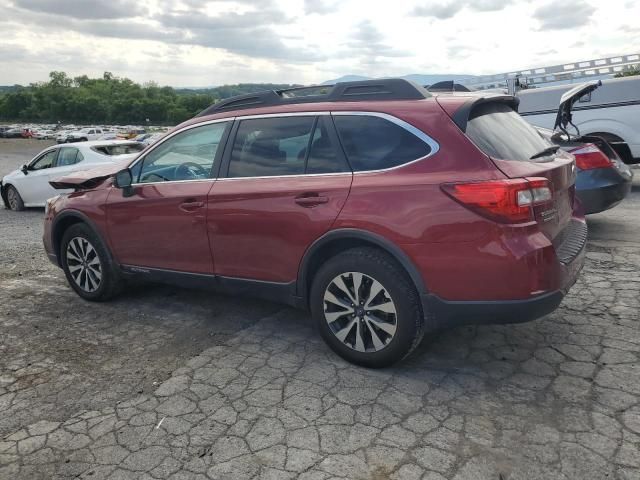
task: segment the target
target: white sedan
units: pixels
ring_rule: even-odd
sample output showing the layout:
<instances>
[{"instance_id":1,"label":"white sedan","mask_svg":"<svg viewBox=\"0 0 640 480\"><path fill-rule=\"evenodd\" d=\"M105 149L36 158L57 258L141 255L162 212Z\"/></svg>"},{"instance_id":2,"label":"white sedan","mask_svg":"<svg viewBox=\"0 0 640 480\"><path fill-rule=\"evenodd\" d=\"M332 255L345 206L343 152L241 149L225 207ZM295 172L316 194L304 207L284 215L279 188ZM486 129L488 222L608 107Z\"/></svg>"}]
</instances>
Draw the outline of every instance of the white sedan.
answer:
<instances>
[{"instance_id":1,"label":"white sedan","mask_svg":"<svg viewBox=\"0 0 640 480\"><path fill-rule=\"evenodd\" d=\"M3 177L0 183L0 192L6 207L16 211L22 210L26 207L44 207L47 199L68 191L55 190L48 182L52 179L63 176L75 171L84 170L102 164L115 162L128 158L132 159L146 146L138 142L126 141L109 140L105 141L92 141L79 143L55 145L48 148L39 153L34 159L20 169L14 171Z\"/></svg>"}]
</instances>

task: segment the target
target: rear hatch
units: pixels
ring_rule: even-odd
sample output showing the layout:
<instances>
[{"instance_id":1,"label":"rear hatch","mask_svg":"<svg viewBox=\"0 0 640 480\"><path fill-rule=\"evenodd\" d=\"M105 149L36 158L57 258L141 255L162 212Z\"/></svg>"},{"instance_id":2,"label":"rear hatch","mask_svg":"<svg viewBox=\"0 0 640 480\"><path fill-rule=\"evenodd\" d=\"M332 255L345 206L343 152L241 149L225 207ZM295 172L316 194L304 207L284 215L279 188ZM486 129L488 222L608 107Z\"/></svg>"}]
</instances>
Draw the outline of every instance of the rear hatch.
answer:
<instances>
[{"instance_id":1,"label":"rear hatch","mask_svg":"<svg viewBox=\"0 0 640 480\"><path fill-rule=\"evenodd\" d=\"M573 156L565 152L542 137L516 112L517 102L511 97L489 97L469 101L465 107L468 112L462 112L466 118L462 121L458 111L458 117L454 114L452 118L478 148L491 158L496 167L511 179L521 178L542 180L533 183L544 185L546 179L552 197L547 201L533 205L534 218L540 229L557 248L563 241L565 236L563 232L570 224L573 214L576 172Z\"/></svg>"}]
</instances>

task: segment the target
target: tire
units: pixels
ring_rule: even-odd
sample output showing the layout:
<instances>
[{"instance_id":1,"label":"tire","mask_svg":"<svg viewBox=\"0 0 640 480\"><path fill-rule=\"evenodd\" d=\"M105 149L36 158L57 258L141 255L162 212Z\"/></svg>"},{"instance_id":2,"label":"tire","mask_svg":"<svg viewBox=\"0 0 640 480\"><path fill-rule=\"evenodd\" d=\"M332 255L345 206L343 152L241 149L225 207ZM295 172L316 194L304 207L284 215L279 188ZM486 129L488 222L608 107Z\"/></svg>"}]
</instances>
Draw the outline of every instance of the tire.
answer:
<instances>
[{"instance_id":1,"label":"tire","mask_svg":"<svg viewBox=\"0 0 640 480\"><path fill-rule=\"evenodd\" d=\"M343 252L328 260L315 275L310 294L310 306L313 319L323 338L332 350L349 362L369 368L381 368L390 366L408 356L419 344L424 334L424 318L418 294L412 282L404 270L387 254L374 248L355 248ZM359 283L360 287L356 296L354 286ZM359 332L363 333L358 341Z\"/></svg>"},{"instance_id":2,"label":"tire","mask_svg":"<svg viewBox=\"0 0 640 480\"><path fill-rule=\"evenodd\" d=\"M122 280L117 266L99 236L87 224L79 223L73 225L66 230L62 238L60 252L61 263L69 285L74 289L79 296L86 300L99 302L108 300L118 294L122 287Z\"/></svg>"},{"instance_id":3,"label":"tire","mask_svg":"<svg viewBox=\"0 0 640 480\"><path fill-rule=\"evenodd\" d=\"M18 191L13 185L9 185L6 192L7 204L9 205L9 209L15 211L21 211L25 210L24 203Z\"/></svg>"}]
</instances>

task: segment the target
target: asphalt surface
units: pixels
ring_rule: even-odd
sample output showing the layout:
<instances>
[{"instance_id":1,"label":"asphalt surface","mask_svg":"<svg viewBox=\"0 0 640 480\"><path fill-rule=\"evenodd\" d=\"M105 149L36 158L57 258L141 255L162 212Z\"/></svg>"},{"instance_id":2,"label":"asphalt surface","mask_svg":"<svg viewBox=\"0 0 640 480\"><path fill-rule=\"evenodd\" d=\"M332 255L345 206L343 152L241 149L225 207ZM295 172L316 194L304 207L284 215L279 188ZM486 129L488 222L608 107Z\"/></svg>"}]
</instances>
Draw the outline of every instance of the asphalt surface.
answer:
<instances>
[{"instance_id":1,"label":"asphalt surface","mask_svg":"<svg viewBox=\"0 0 640 480\"><path fill-rule=\"evenodd\" d=\"M274 304L154 285L137 286L109 304L83 302L67 286L62 272L47 262L41 246L42 210L15 213L0 209L0 479L100 478L244 479L422 479L427 480L640 479L640 331L640 169L630 196L616 209L590 217L587 261L581 277L556 313L527 324L460 328L428 337L411 358L393 368L376 372L352 366L333 355L313 331L307 314ZM0 175L20 165L45 146L41 141L0 141Z\"/></svg>"}]
</instances>

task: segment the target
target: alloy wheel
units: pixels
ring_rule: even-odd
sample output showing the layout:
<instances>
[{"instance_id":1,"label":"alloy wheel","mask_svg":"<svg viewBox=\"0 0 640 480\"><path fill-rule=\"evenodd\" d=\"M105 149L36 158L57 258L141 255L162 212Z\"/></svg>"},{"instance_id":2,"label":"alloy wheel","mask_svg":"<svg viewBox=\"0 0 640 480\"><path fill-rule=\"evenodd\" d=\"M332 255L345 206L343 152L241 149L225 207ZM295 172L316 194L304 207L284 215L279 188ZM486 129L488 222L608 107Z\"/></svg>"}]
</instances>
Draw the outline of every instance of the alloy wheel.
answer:
<instances>
[{"instance_id":1,"label":"alloy wheel","mask_svg":"<svg viewBox=\"0 0 640 480\"><path fill-rule=\"evenodd\" d=\"M385 348L391 341L395 335L397 327L397 314L395 304L387 290L379 281L368 275L358 272L346 272L335 277L326 288L324 295L324 315L331 331L342 343L350 348L359 352L376 352Z\"/></svg>"},{"instance_id":2,"label":"alloy wheel","mask_svg":"<svg viewBox=\"0 0 640 480\"><path fill-rule=\"evenodd\" d=\"M11 210L17 210L19 201L18 199L18 195L17 191L13 188L9 188L7 192L7 198L9 206Z\"/></svg>"},{"instance_id":3,"label":"alloy wheel","mask_svg":"<svg viewBox=\"0 0 640 480\"><path fill-rule=\"evenodd\" d=\"M68 269L71 277L78 287L89 293L94 292L99 288L102 280L102 266L97 252L93 245L85 238L81 237L74 237L69 241L66 251L66 260Z\"/></svg>"}]
</instances>

